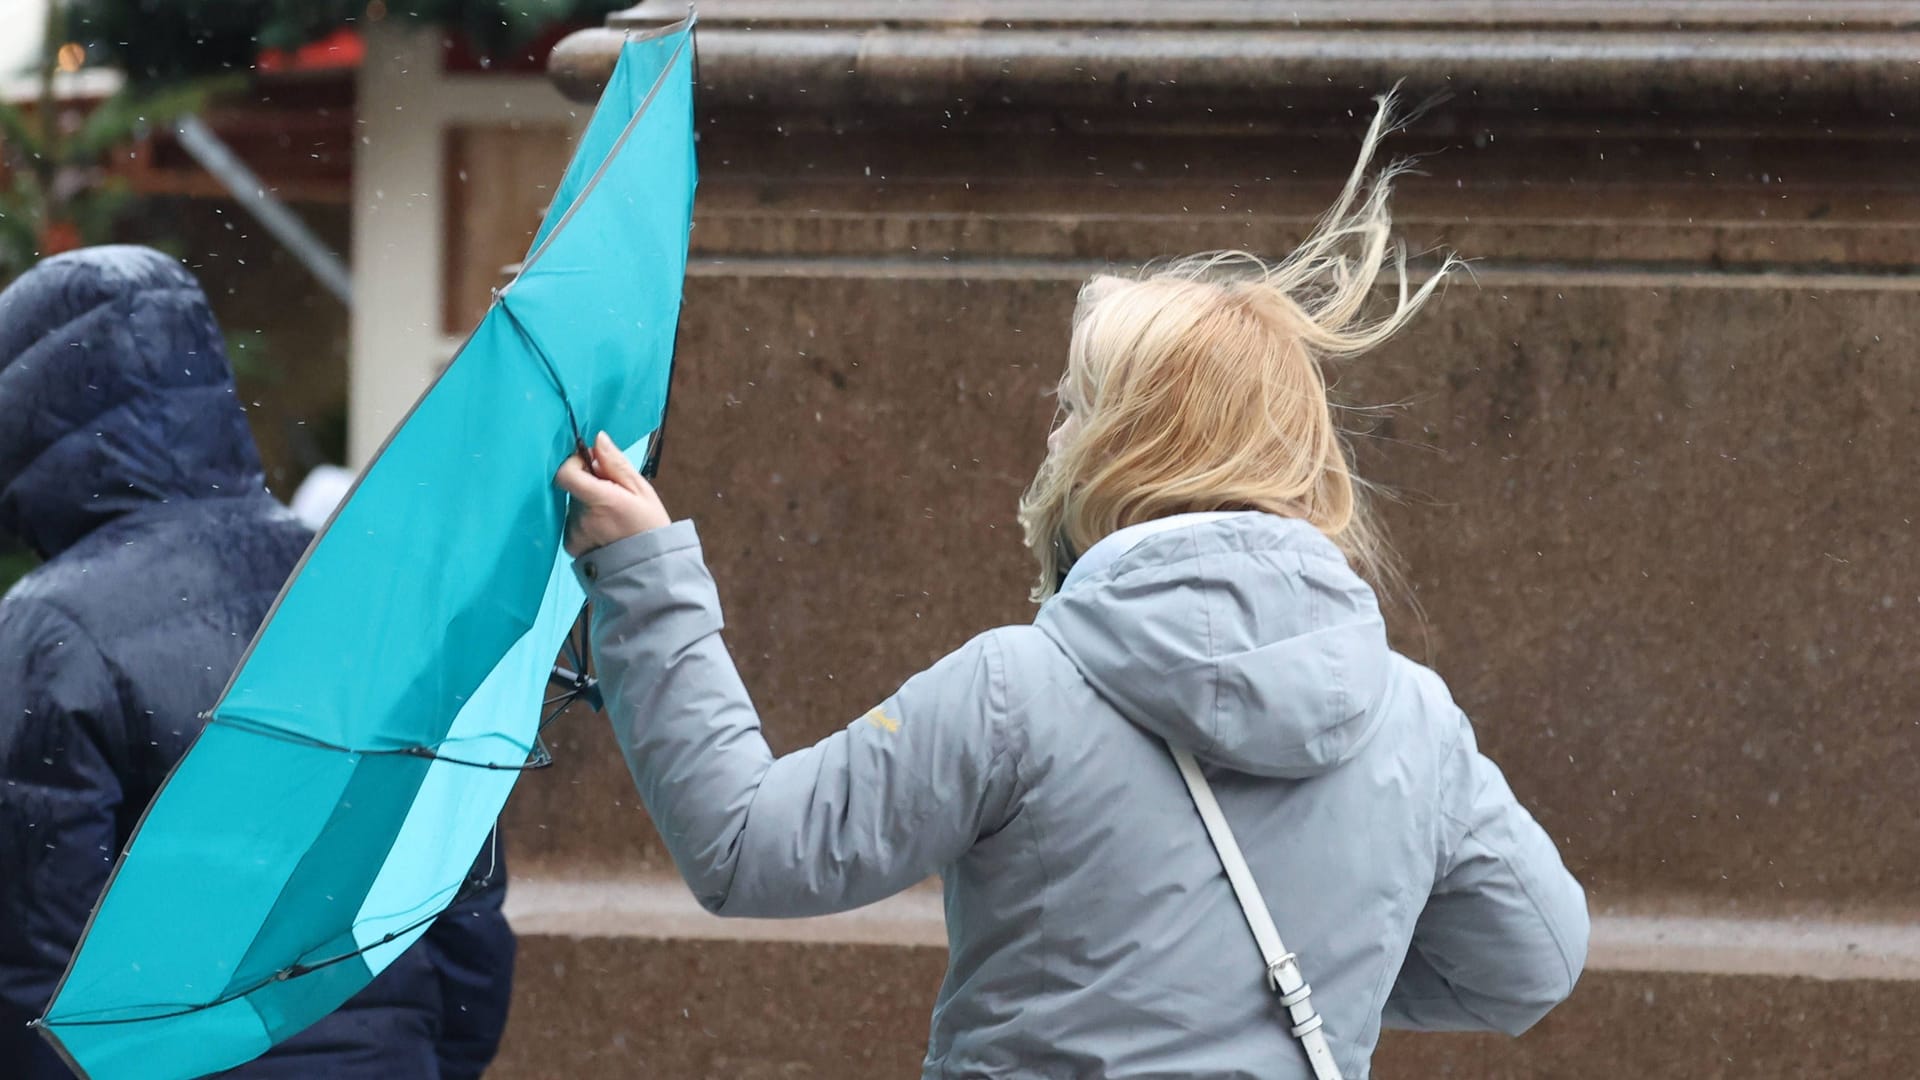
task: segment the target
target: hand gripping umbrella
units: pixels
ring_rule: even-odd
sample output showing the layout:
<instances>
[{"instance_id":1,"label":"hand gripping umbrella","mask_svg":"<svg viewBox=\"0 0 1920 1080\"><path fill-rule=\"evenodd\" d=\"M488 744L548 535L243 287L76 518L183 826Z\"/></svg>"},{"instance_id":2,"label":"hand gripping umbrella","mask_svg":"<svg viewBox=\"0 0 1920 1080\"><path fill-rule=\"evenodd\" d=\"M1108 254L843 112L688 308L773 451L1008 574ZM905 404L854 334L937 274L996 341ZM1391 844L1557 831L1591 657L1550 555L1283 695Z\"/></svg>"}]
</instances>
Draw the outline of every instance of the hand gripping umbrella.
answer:
<instances>
[{"instance_id":1,"label":"hand gripping umbrella","mask_svg":"<svg viewBox=\"0 0 1920 1080\"><path fill-rule=\"evenodd\" d=\"M629 41L527 258L444 373L394 433L301 562L196 741L150 807L116 870L40 1027L76 1071L95 1080L188 1078L242 1064L318 1020L368 983L455 899L520 771L539 763L543 706L553 706L554 658L584 604L561 547L565 506L550 481L561 462L601 429L631 447L657 433L664 411L685 269L694 181L691 20Z\"/></svg>"}]
</instances>

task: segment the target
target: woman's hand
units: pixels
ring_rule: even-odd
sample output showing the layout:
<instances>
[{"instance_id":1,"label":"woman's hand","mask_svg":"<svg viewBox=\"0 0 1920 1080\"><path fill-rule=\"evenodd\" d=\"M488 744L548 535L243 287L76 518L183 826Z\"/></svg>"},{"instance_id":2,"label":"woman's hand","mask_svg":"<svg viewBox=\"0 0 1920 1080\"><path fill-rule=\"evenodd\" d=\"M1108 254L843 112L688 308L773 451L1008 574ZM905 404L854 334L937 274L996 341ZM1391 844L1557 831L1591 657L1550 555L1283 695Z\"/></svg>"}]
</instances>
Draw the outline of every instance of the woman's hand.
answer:
<instances>
[{"instance_id":1,"label":"woman's hand","mask_svg":"<svg viewBox=\"0 0 1920 1080\"><path fill-rule=\"evenodd\" d=\"M669 524L671 519L656 492L604 431L595 438L592 464L577 454L566 460L555 477L555 484L571 496L565 543L566 551L574 557L615 542Z\"/></svg>"}]
</instances>

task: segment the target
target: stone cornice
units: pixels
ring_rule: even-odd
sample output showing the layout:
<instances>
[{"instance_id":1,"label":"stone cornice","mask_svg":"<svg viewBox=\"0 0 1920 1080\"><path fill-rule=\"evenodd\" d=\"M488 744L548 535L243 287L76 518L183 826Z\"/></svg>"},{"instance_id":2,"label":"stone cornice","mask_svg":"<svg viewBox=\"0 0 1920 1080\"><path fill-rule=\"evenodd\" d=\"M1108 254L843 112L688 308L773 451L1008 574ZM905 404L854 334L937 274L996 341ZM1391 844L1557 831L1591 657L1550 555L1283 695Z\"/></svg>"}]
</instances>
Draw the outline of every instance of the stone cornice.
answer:
<instances>
[{"instance_id":1,"label":"stone cornice","mask_svg":"<svg viewBox=\"0 0 1920 1080\"><path fill-rule=\"evenodd\" d=\"M703 107L794 114L890 114L944 125L1036 114L1167 122L1286 113L1344 115L1358 97L1402 82L1411 96L1450 95L1454 112L1645 118L1709 117L1755 123L1902 124L1908 111L1920 111L1920 2L1749 0L1670 2L1607 0L1551 4L1530 0L1292 0L1282 3L1224 0L1076 2L1072 0L707 0L696 32ZM591 101L606 78L624 30L678 18L685 8L652 0L562 42L549 61L553 80L571 98Z\"/></svg>"}]
</instances>

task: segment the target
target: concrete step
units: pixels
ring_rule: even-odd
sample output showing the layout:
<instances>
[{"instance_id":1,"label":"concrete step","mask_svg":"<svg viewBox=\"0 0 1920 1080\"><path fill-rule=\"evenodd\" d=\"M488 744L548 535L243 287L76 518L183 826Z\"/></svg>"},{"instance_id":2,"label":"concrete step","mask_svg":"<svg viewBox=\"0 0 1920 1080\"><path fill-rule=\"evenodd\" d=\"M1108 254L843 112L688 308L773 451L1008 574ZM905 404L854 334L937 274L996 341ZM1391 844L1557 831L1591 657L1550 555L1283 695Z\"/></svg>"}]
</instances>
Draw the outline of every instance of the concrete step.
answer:
<instances>
[{"instance_id":1,"label":"concrete step","mask_svg":"<svg viewBox=\"0 0 1920 1080\"><path fill-rule=\"evenodd\" d=\"M846 916L784 921L722 920L703 912L675 878L533 878L514 882L508 912L523 940L513 1017L495 1078L702 1077L898 1077L916 1075L945 958L939 892L928 885ZM1910 1021L1920 1007L1920 919L1848 919L1832 913L1719 914L1642 906L1634 911L1599 906L1588 972L1574 998L1524 1038L1388 1034L1375 1060L1380 1077L1890 1077L1920 1075L1920 1029Z\"/></svg>"}]
</instances>

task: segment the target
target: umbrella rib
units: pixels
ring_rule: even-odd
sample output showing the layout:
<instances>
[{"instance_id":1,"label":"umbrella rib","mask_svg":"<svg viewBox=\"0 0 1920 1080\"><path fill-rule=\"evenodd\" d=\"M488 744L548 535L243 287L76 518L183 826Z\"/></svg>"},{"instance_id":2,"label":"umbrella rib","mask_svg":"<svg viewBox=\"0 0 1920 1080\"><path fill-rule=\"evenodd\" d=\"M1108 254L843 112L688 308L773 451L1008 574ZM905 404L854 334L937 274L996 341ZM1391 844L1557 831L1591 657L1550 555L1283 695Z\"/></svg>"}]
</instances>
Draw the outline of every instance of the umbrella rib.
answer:
<instances>
[{"instance_id":1,"label":"umbrella rib","mask_svg":"<svg viewBox=\"0 0 1920 1080\"><path fill-rule=\"evenodd\" d=\"M428 924L445 912L489 885L498 867L497 828L489 834L494 851L488 873L480 879L469 878L444 908L388 933L378 940L353 951L325 958L309 964L295 963L241 990L233 991L206 1003L194 1005L168 1003L148 1007L171 1008L175 1011L142 1016L92 1020L47 1018L39 1022L51 1027L97 1027L175 1019L222 1006L245 998L274 983L288 981L343 963L396 940Z\"/></svg>"},{"instance_id":2,"label":"umbrella rib","mask_svg":"<svg viewBox=\"0 0 1920 1080\"><path fill-rule=\"evenodd\" d=\"M583 430L557 366L518 318L504 295L498 305L516 333L542 363L554 385L566 413L569 425L578 451L584 456L589 452Z\"/></svg>"},{"instance_id":3,"label":"umbrella rib","mask_svg":"<svg viewBox=\"0 0 1920 1080\"><path fill-rule=\"evenodd\" d=\"M43 1022L52 1027L96 1027L174 1019L219 1007L242 999L274 983L301 977L355 958L375 948L387 944L431 922L443 912L436 912L387 934L376 941L351 952L325 958L310 964L295 964L243 989L234 991L201 1005L165 1004L151 1007L171 1008L175 1011L132 1017L94 1020L49 1018ZM472 895L471 891L464 889L447 904L449 908Z\"/></svg>"},{"instance_id":4,"label":"umbrella rib","mask_svg":"<svg viewBox=\"0 0 1920 1080\"><path fill-rule=\"evenodd\" d=\"M578 695L568 697L549 712L543 719L539 730L544 732L545 728L562 715L578 700Z\"/></svg>"},{"instance_id":5,"label":"umbrella rib","mask_svg":"<svg viewBox=\"0 0 1920 1080\"><path fill-rule=\"evenodd\" d=\"M539 751L525 763L513 765L471 760L442 754L437 748L445 743L396 748L358 749L258 722L227 717L215 713L207 722L297 745L340 753L373 756L409 756L459 766L489 770L522 772L543 769L551 765L551 756ZM551 680L563 682L568 687L564 692L546 698L542 703L543 709L553 707L543 715L535 733L542 731L594 687L595 681L589 676L555 665Z\"/></svg>"},{"instance_id":6,"label":"umbrella rib","mask_svg":"<svg viewBox=\"0 0 1920 1080\"><path fill-rule=\"evenodd\" d=\"M207 722L293 744L340 753L368 756L400 756L420 758L455 765L497 771L527 771L544 767L544 765L509 765L458 758L442 754L432 744L396 748L358 749L333 743L310 736L254 722L238 720L216 715Z\"/></svg>"}]
</instances>

